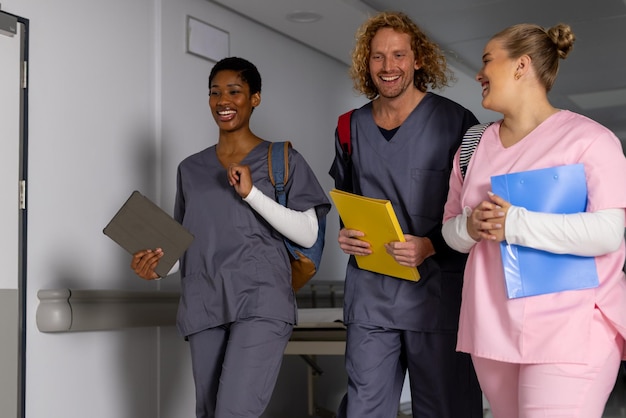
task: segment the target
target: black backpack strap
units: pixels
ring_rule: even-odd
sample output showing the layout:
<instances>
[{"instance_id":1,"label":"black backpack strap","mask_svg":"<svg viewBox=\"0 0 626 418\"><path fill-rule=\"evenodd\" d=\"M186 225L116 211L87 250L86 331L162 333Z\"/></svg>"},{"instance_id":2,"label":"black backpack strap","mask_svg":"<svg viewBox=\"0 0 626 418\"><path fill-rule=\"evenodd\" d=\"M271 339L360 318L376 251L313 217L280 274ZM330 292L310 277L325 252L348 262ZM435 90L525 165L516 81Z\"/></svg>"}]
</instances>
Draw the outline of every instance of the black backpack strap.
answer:
<instances>
[{"instance_id":1,"label":"black backpack strap","mask_svg":"<svg viewBox=\"0 0 626 418\"><path fill-rule=\"evenodd\" d=\"M489 123L478 124L473 126L468 129L464 136L461 144L460 157L460 168L462 176L464 179L471 158L479 143L483 133L493 122L487 122Z\"/></svg>"}]
</instances>

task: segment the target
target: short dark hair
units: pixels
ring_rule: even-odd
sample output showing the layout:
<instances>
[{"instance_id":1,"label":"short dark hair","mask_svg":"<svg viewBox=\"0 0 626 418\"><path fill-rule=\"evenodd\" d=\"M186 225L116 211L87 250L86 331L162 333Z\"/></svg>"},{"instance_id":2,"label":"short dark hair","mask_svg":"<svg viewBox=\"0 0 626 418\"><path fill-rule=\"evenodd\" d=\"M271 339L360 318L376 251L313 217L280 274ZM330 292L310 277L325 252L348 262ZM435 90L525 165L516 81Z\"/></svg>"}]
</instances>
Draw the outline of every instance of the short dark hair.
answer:
<instances>
[{"instance_id":1,"label":"short dark hair","mask_svg":"<svg viewBox=\"0 0 626 418\"><path fill-rule=\"evenodd\" d=\"M228 70L237 72L242 80L248 84L250 89L250 94L260 93L262 84L260 73L254 64L240 57L227 57L217 62L211 70L209 77L209 88L211 87L211 83L216 74L221 71Z\"/></svg>"}]
</instances>

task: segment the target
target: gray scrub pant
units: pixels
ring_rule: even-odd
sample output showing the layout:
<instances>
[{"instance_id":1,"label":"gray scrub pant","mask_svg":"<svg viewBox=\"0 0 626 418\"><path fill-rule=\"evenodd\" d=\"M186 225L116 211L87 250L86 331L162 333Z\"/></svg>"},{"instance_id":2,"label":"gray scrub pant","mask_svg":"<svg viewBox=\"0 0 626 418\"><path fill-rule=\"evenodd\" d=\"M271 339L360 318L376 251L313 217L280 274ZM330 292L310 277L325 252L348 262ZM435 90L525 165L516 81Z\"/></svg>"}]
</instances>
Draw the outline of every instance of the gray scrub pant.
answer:
<instances>
[{"instance_id":1,"label":"gray scrub pant","mask_svg":"<svg viewBox=\"0 0 626 418\"><path fill-rule=\"evenodd\" d=\"M483 416L482 405L482 395L469 354L456 352L456 333L432 333L401 330L358 324L349 324L347 328L346 369L348 376L348 390L339 407L338 418L393 418L397 416L405 373L408 369L411 395L413 417L426 418L479 418Z\"/></svg>"},{"instance_id":2,"label":"gray scrub pant","mask_svg":"<svg viewBox=\"0 0 626 418\"><path fill-rule=\"evenodd\" d=\"M292 332L293 326L283 321L264 318L253 317L199 332L189 336L193 374L196 391L196 418L258 418L265 410L271 398L281 365L284 351Z\"/></svg>"}]
</instances>

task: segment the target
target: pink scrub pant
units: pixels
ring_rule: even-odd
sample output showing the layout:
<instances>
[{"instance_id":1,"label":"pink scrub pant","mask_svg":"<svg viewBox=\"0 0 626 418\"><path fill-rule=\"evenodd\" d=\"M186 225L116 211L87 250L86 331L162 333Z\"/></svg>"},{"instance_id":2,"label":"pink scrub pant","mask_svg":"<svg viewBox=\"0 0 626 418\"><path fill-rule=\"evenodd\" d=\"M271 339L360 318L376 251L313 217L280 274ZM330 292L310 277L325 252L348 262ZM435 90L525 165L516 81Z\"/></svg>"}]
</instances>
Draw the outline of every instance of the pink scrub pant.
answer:
<instances>
[{"instance_id":1,"label":"pink scrub pant","mask_svg":"<svg viewBox=\"0 0 626 418\"><path fill-rule=\"evenodd\" d=\"M490 404L494 418L601 418L608 398L614 386L619 369L624 345L624 340L596 308L592 326L589 359L588 364L562 364L558 363L538 364L521 364L501 362L480 357L472 356L473 363L483 392Z\"/></svg>"}]
</instances>

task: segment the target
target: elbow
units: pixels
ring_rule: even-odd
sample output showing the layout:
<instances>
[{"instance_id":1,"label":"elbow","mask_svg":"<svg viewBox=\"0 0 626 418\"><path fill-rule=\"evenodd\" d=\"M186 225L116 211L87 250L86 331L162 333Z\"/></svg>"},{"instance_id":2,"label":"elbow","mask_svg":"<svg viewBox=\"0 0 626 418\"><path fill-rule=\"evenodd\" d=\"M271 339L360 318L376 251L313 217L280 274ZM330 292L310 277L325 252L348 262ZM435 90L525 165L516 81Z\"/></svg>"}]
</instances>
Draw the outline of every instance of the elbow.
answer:
<instances>
[{"instance_id":1,"label":"elbow","mask_svg":"<svg viewBox=\"0 0 626 418\"><path fill-rule=\"evenodd\" d=\"M310 248L314 246L317 241L319 232L323 233L323 231L319 231L317 219L315 218L313 222L313 220L307 225L303 228L300 231L297 235L290 238L289 239L298 245L304 248Z\"/></svg>"},{"instance_id":2,"label":"elbow","mask_svg":"<svg viewBox=\"0 0 626 418\"><path fill-rule=\"evenodd\" d=\"M312 239L308 237L304 238L300 244L302 247L307 248L311 248L315 243L317 239L317 233L316 231L313 235L312 233Z\"/></svg>"},{"instance_id":3,"label":"elbow","mask_svg":"<svg viewBox=\"0 0 626 418\"><path fill-rule=\"evenodd\" d=\"M461 236L463 235L462 228L464 228L464 217L460 215L456 218L449 219L442 225L442 235L444 240L449 247L458 252L465 253L465 254L469 253L474 243L473 240L471 243L465 242Z\"/></svg>"},{"instance_id":4,"label":"elbow","mask_svg":"<svg viewBox=\"0 0 626 418\"><path fill-rule=\"evenodd\" d=\"M611 233L607 234L603 240L599 249L603 253L601 254L606 254L614 252L620 249L622 244L623 237L623 233L616 231L611 231Z\"/></svg>"},{"instance_id":5,"label":"elbow","mask_svg":"<svg viewBox=\"0 0 626 418\"><path fill-rule=\"evenodd\" d=\"M593 228L601 239L597 239L596 241L598 252L601 255L612 253L619 250L622 246L624 238L624 225L625 219L623 210L617 210L613 209L599 212L597 215L601 215L603 217L598 219L600 222Z\"/></svg>"},{"instance_id":6,"label":"elbow","mask_svg":"<svg viewBox=\"0 0 626 418\"><path fill-rule=\"evenodd\" d=\"M302 234L301 239L300 245L305 248L309 248L313 246L316 242L318 237L319 227L319 222L316 213L314 209L310 209L304 213L307 216L308 220L306 227L306 233Z\"/></svg>"}]
</instances>

